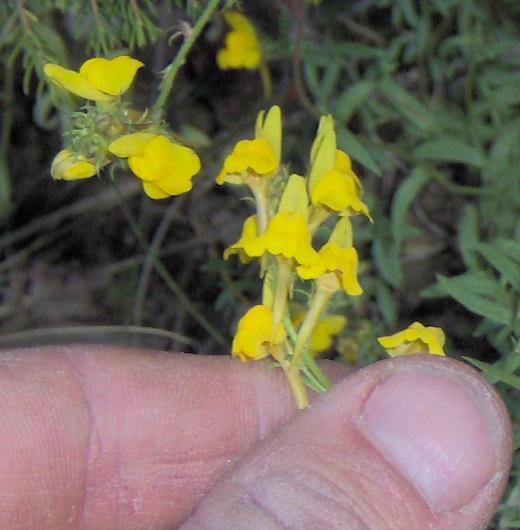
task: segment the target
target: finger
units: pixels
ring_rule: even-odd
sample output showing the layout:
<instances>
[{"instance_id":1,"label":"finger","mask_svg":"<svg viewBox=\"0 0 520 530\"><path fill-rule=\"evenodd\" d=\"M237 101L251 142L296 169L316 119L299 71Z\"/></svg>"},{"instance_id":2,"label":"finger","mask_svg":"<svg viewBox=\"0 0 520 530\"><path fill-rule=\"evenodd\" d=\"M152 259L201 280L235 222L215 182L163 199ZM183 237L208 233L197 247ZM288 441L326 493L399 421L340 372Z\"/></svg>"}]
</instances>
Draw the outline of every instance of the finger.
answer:
<instances>
[{"instance_id":1,"label":"finger","mask_svg":"<svg viewBox=\"0 0 520 530\"><path fill-rule=\"evenodd\" d=\"M200 499L247 448L276 429L295 413L293 400L279 371L257 363L243 364L226 357L209 357L128 350L106 347L72 347L17 350L0 353L0 526L1 530L34 529L158 529L175 526L186 518ZM342 369L331 363L329 373Z\"/></svg>"},{"instance_id":2,"label":"finger","mask_svg":"<svg viewBox=\"0 0 520 530\"><path fill-rule=\"evenodd\" d=\"M345 379L308 411L296 417L270 439L255 447L230 474L220 481L181 528L185 530L204 529L331 529L368 529L375 530L404 529L471 530L485 528L497 504L507 479L511 458L511 431L508 417L496 393L475 371L455 361L427 356L412 356L377 363Z\"/></svg>"}]
</instances>

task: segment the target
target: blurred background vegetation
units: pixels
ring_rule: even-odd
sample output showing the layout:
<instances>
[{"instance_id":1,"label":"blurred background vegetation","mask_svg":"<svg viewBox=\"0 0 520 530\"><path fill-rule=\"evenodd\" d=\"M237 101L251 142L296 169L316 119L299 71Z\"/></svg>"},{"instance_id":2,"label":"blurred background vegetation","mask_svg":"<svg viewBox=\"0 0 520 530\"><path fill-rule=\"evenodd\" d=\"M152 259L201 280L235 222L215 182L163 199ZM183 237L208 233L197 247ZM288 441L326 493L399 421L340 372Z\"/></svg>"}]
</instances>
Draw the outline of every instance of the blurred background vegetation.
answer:
<instances>
[{"instance_id":1,"label":"blurred background vegetation","mask_svg":"<svg viewBox=\"0 0 520 530\"><path fill-rule=\"evenodd\" d=\"M54 183L49 176L49 163L61 146L71 110L79 103L47 83L41 73L46 61L74 68L93 55L131 54L146 63L133 86L132 101L141 110L153 103L162 70L171 62L183 39L206 5L203 0L8 0L0 3L0 222L0 346L79 341L100 341L205 353L226 353L236 320L260 295L256 268L221 259L223 248L236 240L249 206L237 190L215 187L214 178L235 140L251 137L256 112L274 102L281 105L284 113L284 158L296 172L304 170L320 113L334 114L340 147L349 153L365 186L365 193L375 224L355 219L364 296L341 308L350 322L331 355L362 365L382 356L374 337L396 331L415 320L442 327L449 338L447 351L455 357L468 357L503 394L513 418L518 449L520 410L520 6L517 0L400 0L244 1L239 4L258 30L273 79L273 101L264 101L258 72L242 70L219 72L214 59L227 29L220 15L215 15L192 50L177 79L165 116L170 125L201 157L205 165L190 194L160 202L148 200L134 179L120 179L117 190L104 178L82 182ZM508 490L491 529L520 528L520 458L517 454ZM179 289L209 324L211 333L190 315ZM127 219L136 219L147 244L142 247Z\"/></svg>"}]
</instances>

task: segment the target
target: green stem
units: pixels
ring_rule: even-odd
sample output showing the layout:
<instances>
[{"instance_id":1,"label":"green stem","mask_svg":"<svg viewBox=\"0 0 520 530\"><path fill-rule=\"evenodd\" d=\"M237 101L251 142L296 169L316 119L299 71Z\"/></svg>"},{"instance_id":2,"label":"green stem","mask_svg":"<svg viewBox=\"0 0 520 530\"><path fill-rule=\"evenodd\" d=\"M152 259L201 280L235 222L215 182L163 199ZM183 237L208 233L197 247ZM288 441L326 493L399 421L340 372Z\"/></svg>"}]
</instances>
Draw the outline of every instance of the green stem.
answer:
<instances>
[{"instance_id":1,"label":"green stem","mask_svg":"<svg viewBox=\"0 0 520 530\"><path fill-rule=\"evenodd\" d=\"M322 391L328 390L331 386L331 382L329 378L324 374L315 360L307 351L303 351L302 355L304 367L320 385L323 389Z\"/></svg>"},{"instance_id":2,"label":"green stem","mask_svg":"<svg viewBox=\"0 0 520 530\"><path fill-rule=\"evenodd\" d=\"M273 320L272 324L273 334L280 323L281 323L284 316L287 305L287 298L292 280L291 262L287 258L279 257L277 259L277 273L273 305Z\"/></svg>"},{"instance_id":3,"label":"green stem","mask_svg":"<svg viewBox=\"0 0 520 530\"><path fill-rule=\"evenodd\" d=\"M185 40L180 48L173 61L166 67L164 75L159 88L159 94L153 108L153 115L157 116L161 115L172 88L173 83L180 68L184 63L188 53L213 14L218 6L220 0L210 0L207 6L191 30L190 34Z\"/></svg>"},{"instance_id":4,"label":"green stem","mask_svg":"<svg viewBox=\"0 0 520 530\"><path fill-rule=\"evenodd\" d=\"M308 400L307 393L300 374L299 370L292 369L286 359L286 354L279 345L273 347L271 351L271 355L278 363L283 370L296 402L298 409L302 410L308 406Z\"/></svg>"},{"instance_id":5,"label":"green stem","mask_svg":"<svg viewBox=\"0 0 520 530\"><path fill-rule=\"evenodd\" d=\"M217 329L213 327L210 323L199 311L176 282L162 263L155 254L150 254L150 258L153 264L155 269L168 287L175 295L179 301L184 307L205 330L221 345L227 345L227 342ZM143 252L147 253L148 249L148 245L144 235L138 223L135 219L128 206L120 194L119 189L116 183L112 181L112 183L115 188L116 192L120 197L120 203L123 213Z\"/></svg>"},{"instance_id":6,"label":"green stem","mask_svg":"<svg viewBox=\"0 0 520 530\"><path fill-rule=\"evenodd\" d=\"M293 357L290 365L295 367L299 366L300 360L304 351L307 347L307 345L315 326L328 303L333 293L332 291L318 288L313 298L309 308L298 334L297 340L294 349Z\"/></svg>"},{"instance_id":7,"label":"green stem","mask_svg":"<svg viewBox=\"0 0 520 530\"><path fill-rule=\"evenodd\" d=\"M262 61L259 65L258 69L259 71L262 83L263 93L265 99L269 99L272 95L272 80L270 72L265 62Z\"/></svg>"},{"instance_id":8,"label":"green stem","mask_svg":"<svg viewBox=\"0 0 520 530\"><path fill-rule=\"evenodd\" d=\"M254 197L256 206L256 211L257 229L258 235L262 234L266 230L268 222L268 214L266 192L266 188L265 184L261 185L257 185L256 183L252 185L249 185L251 191Z\"/></svg>"}]
</instances>

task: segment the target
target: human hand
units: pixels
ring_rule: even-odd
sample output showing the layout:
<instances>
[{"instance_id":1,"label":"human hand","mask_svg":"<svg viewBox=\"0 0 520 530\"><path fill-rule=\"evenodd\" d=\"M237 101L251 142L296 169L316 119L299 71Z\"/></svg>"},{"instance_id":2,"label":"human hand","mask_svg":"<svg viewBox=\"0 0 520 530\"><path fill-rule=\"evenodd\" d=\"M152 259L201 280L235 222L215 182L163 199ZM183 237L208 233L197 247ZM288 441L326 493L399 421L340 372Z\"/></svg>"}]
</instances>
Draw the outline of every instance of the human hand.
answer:
<instances>
[{"instance_id":1,"label":"human hand","mask_svg":"<svg viewBox=\"0 0 520 530\"><path fill-rule=\"evenodd\" d=\"M77 346L6 351L0 354L0 530L153 529L349 529L444 529L471 530L485 527L497 505L507 479L511 456L510 422L499 398L474 370L455 361L429 356L411 356L383 361L345 377L306 410L298 414L282 374L261 363L242 364L228 357L210 357L119 349L112 347Z\"/></svg>"}]
</instances>

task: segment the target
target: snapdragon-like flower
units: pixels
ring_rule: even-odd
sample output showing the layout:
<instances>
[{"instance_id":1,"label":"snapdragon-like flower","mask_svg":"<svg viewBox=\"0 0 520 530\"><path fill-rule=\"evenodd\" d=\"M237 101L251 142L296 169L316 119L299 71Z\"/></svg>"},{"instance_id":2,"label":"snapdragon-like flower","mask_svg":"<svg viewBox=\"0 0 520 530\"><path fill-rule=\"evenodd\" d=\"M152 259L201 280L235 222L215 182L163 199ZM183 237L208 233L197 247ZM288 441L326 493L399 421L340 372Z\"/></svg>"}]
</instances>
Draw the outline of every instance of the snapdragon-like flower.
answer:
<instances>
[{"instance_id":1,"label":"snapdragon-like flower","mask_svg":"<svg viewBox=\"0 0 520 530\"><path fill-rule=\"evenodd\" d=\"M309 345L309 350L313 355L329 350L332 345L333 338L340 333L345 327L347 323L347 318L343 315L336 314L332 315L326 315L319 320L318 321L312 333Z\"/></svg>"},{"instance_id":2,"label":"snapdragon-like flower","mask_svg":"<svg viewBox=\"0 0 520 530\"><path fill-rule=\"evenodd\" d=\"M229 183L234 184L245 184L249 177L271 177L280 165L281 147L281 112L280 107L274 105L267 114L262 110L258 115L255 127L255 138L251 140L243 140L238 142L224 161L222 169L216 179L217 184Z\"/></svg>"},{"instance_id":3,"label":"snapdragon-like flower","mask_svg":"<svg viewBox=\"0 0 520 530\"><path fill-rule=\"evenodd\" d=\"M112 142L107 149L120 158L128 158L128 164L133 173L142 181L143 189L150 198L160 199L188 192L192 187L191 179L201 168L200 159L191 149L171 142L166 136L143 132L123 136Z\"/></svg>"},{"instance_id":4,"label":"snapdragon-like flower","mask_svg":"<svg viewBox=\"0 0 520 530\"><path fill-rule=\"evenodd\" d=\"M283 193L277 213L271 218L265 231L260 235L242 240L241 247L246 254L251 257L258 257L266 253L273 255L295 260L299 265L312 265L318 260L318 256L311 244L311 235L308 224L308 199L304 178L293 173L289 179Z\"/></svg>"},{"instance_id":5,"label":"snapdragon-like flower","mask_svg":"<svg viewBox=\"0 0 520 530\"><path fill-rule=\"evenodd\" d=\"M51 175L54 180L76 180L89 178L95 175L97 171L94 163L82 155L74 154L70 149L63 149L56 154L51 164Z\"/></svg>"},{"instance_id":6,"label":"snapdragon-like flower","mask_svg":"<svg viewBox=\"0 0 520 530\"><path fill-rule=\"evenodd\" d=\"M46 76L58 85L76 95L89 100L98 101L109 101L122 94L129 88L137 72L145 64L128 56L120 56L112 59L93 58L84 62L78 72L64 68L56 64L48 63L44 65L44 72Z\"/></svg>"},{"instance_id":7,"label":"snapdragon-like flower","mask_svg":"<svg viewBox=\"0 0 520 530\"><path fill-rule=\"evenodd\" d=\"M256 215L251 215L244 221L241 235L238 241L229 247L224 252L223 259L228 259L232 254L237 254L240 260L243 264L250 262L252 258L244 251L244 246L255 239L258 235Z\"/></svg>"},{"instance_id":8,"label":"snapdragon-like flower","mask_svg":"<svg viewBox=\"0 0 520 530\"><path fill-rule=\"evenodd\" d=\"M346 153L337 149L333 118L330 114L321 118L317 134L311 149L309 177L309 193L312 204L326 208L341 215L348 215L363 214L370 218L368 208L361 198L362 188L358 177L352 169L350 159Z\"/></svg>"},{"instance_id":9,"label":"snapdragon-like flower","mask_svg":"<svg viewBox=\"0 0 520 530\"><path fill-rule=\"evenodd\" d=\"M357 253L355 249L352 245L352 228L348 217L343 217L337 223L328 241L318 252L319 259L315 263L298 267L297 272L302 279L317 279L327 274L331 275L331 281L334 275L337 280L338 288L341 286L346 293L352 296L362 295L363 291L357 279L358 259Z\"/></svg>"},{"instance_id":10,"label":"snapdragon-like flower","mask_svg":"<svg viewBox=\"0 0 520 530\"><path fill-rule=\"evenodd\" d=\"M250 359L258 360L270 355L269 347L275 345L281 344L285 339L286 333L281 323L273 331L272 320L273 317L271 309L263 305L256 305L250 309L239 321L237 329L232 345L232 355L238 357L244 362Z\"/></svg>"},{"instance_id":11,"label":"snapdragon-like flower","mask_svg":"<svg viewBox=\"0 0 520 530\"><path fill-rule=\"evenodd\" d=\"M232 30L225 35L225 47L217 52L217 64L222 70L242 68L249 69L255 69L259 67L262 59L262 55L260 45L255 28L244 15L236 11L227 11L222 14L226 22Z\"/></svg>"},{"instance_id":12,"label":"snapdragon-like flower","mask_svg":"<svg viewBox=\"0 0 520 530\"><path fill-rule=\"evenodd\" d=\"M378 337L379 343L386 349L388 354L392 357L415 354L427 353L441 356L445 356L443 349L445 340L445 336L443 330L437 327L425 326L419 322L415 322L406 329L389 336Z\"/></svg>"}]
</instances>

